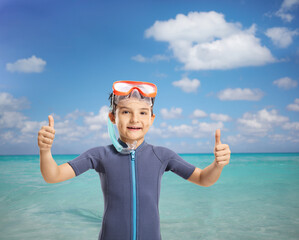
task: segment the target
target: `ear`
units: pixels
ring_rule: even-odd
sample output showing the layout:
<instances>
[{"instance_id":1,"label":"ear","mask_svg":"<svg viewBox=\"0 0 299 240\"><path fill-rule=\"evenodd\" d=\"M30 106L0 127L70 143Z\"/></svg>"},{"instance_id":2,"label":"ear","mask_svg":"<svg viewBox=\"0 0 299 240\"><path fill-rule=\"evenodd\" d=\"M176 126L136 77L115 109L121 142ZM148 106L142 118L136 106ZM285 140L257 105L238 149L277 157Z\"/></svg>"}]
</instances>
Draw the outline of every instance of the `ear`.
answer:
<instances>
[{"instance_id":1,"label":"ear","mask_svg":"<svg viewBox=\"0 0 299 240\"><path fill-rule=\"evenodd\" d=\"M151 117L151 126L153 123L155 118L155 114L154 113Z\"/></svg>"},{"instance_id":2,"label":"ear","mask_svg":"<svg viewBox=\"0 0 299 240\"><path fill-rule=\"evenodd\" d=\"M111 122L114 124L115 124L115 115L111 112L109 112L108 117L109 117Z\"/></svg>"}]
</instances>

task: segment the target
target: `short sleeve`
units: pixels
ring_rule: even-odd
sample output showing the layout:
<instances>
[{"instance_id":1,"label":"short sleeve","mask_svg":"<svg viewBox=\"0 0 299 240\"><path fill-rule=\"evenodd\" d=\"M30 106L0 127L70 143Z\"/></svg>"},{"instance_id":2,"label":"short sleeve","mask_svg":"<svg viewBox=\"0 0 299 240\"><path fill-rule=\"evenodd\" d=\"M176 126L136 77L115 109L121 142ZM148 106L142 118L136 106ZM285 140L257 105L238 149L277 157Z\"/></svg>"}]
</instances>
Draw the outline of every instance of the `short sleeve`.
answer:
<instances>
[{"instance_id":1,"label":"short sleeve","mask_svg":"<svg viewBox=\"0 0 299 240\"><path fill-rule=\"evenodd\" d=\"M167 148L158 146L153 146L153 150L155 154L162 162L166 162L165 164L166 166L165 171L171 171L183 178L188 179L194 171L196 167L186 161L173 151Z\"/></svg>"},{"instance_id":2,"label":"short sleeve","mask_svg":"<svg viewBox=\"0 0 299 240\"><path fill-rule=\"evenodd\" d=\"M194 171L196 167L186 161L177 154L175 153L174 152L169 160L166 168L165 171L171 171L185 179L188 179Z\"/></svg>"},{"instance_id":3,"label":"short sleeve","mask_svg":"<svg viewBox=\"0 0 299 240\"><path fill-rule=\"evenodd\" d=\"M67 162L73 169L76 175L77 176L85 172L90 169L96 169L99 161L99 154L97 154L97 148L94 148L90 149L81 154L77 157L72 160Z\"/></svg>"}]
</instances>

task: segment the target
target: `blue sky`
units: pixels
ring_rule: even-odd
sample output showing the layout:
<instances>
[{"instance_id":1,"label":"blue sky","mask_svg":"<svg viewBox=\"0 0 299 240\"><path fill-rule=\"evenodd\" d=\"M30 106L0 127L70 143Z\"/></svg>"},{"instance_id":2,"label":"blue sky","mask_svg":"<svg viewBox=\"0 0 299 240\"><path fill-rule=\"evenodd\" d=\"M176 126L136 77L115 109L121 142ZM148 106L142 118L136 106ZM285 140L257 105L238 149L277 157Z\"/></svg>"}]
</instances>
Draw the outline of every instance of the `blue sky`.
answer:
<instances>
[{"instance_id":1,"label":"blue sky","mask_svg":"<svg viewBox=\"0 0 299 240\"><path fill-rule=\"evenodd\" d=\"M154 110L156 119L146 138L149 143L168 147L180 153L208 153L213 151L215 129L221 128L221 141L230 145L231 152L299 152L299 95L298 86L299 46L299 0L251 1L183 1L46 1L29 1L8 0L0 2L0 154L38 154L37 134L41 126L48 124L48 114L54 115L56 135L52 149L52 154L78 154L92 147L110 144L107 133L106 120L108 108L108 97L114 81L121 80L147 81L155 83L159 87Z\"/></svg>"}]
</instances>

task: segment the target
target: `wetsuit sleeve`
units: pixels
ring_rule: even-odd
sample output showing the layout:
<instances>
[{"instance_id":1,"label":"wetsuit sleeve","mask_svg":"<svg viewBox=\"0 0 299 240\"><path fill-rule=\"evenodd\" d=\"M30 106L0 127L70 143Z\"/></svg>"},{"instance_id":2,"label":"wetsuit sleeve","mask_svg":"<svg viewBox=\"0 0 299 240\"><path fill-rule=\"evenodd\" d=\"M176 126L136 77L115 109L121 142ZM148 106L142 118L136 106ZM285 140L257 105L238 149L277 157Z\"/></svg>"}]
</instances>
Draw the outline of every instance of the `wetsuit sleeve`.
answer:
<instances>
[{"instance_id":1,"label":"wetsuit sleeve","mask_svg":"<svg viewBox=\"0 0 299 240\"><path fill-rule=\"evenodd\" d=\"M180 157L178 154L174 153L169 160L166 168L165 171L167 171L171 170L171 171L185 179L188 179L194 171L196 167L193 165L189 163Z\"/></svg>"},{"instance_id":2,"label":"wetsuit sleeve","mask_svg":"<svg viewBox=\"0 0 299 240\"><path fill-rule=\"evenodd\" d=\"M163 147L159 147L153 146L153 150L155 154L162 162L166 162L166 166L165 171L171 171L183 178L188 179L194 171L196 167L186 161L173 151L167 148Z\"/></svg>"},{"instance_id":3,"label":"wetsuit sleeve","mask_svg":"<svg viewBox=\"0 0 299 240\"><path fill-rule=\"evenodd\" d=\"M97 169L97 168L99 164L99 158L98 149L96 148L92 148L79 155L79 156L72 160L67 162L73 169L76 175L77 176L85 172L90 169Z\"/></svg>"}]
</instances>

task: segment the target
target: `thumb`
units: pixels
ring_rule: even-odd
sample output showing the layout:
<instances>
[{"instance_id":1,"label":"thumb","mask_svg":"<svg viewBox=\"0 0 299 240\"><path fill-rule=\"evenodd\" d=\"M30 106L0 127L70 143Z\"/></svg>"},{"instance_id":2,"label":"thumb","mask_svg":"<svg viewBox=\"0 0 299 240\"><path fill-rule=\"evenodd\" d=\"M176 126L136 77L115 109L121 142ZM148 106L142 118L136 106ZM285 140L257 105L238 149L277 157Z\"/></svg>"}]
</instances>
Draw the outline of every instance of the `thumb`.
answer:
<instances>
[{"instance_id":1,"label":"thumb","mask_svg":"<svg viewBox=\"0 0 299 240\"><path fill-rule=\"evenodd\" d=\"M215 145L217 145L221 144L221 139L220 141L221 134L220 129L217 129L215 133Z\"/></svg>"},{"instance_id":2,"label":"thumb","mask_svg":"<svg viewBox=\"0 0 299 240\"><path fill-rule=\"evenodd\" d=\"M54 128L54 120L52 115L50 115L48 116L49 122L49 126Z\"/></svg>"}]
</instances>

